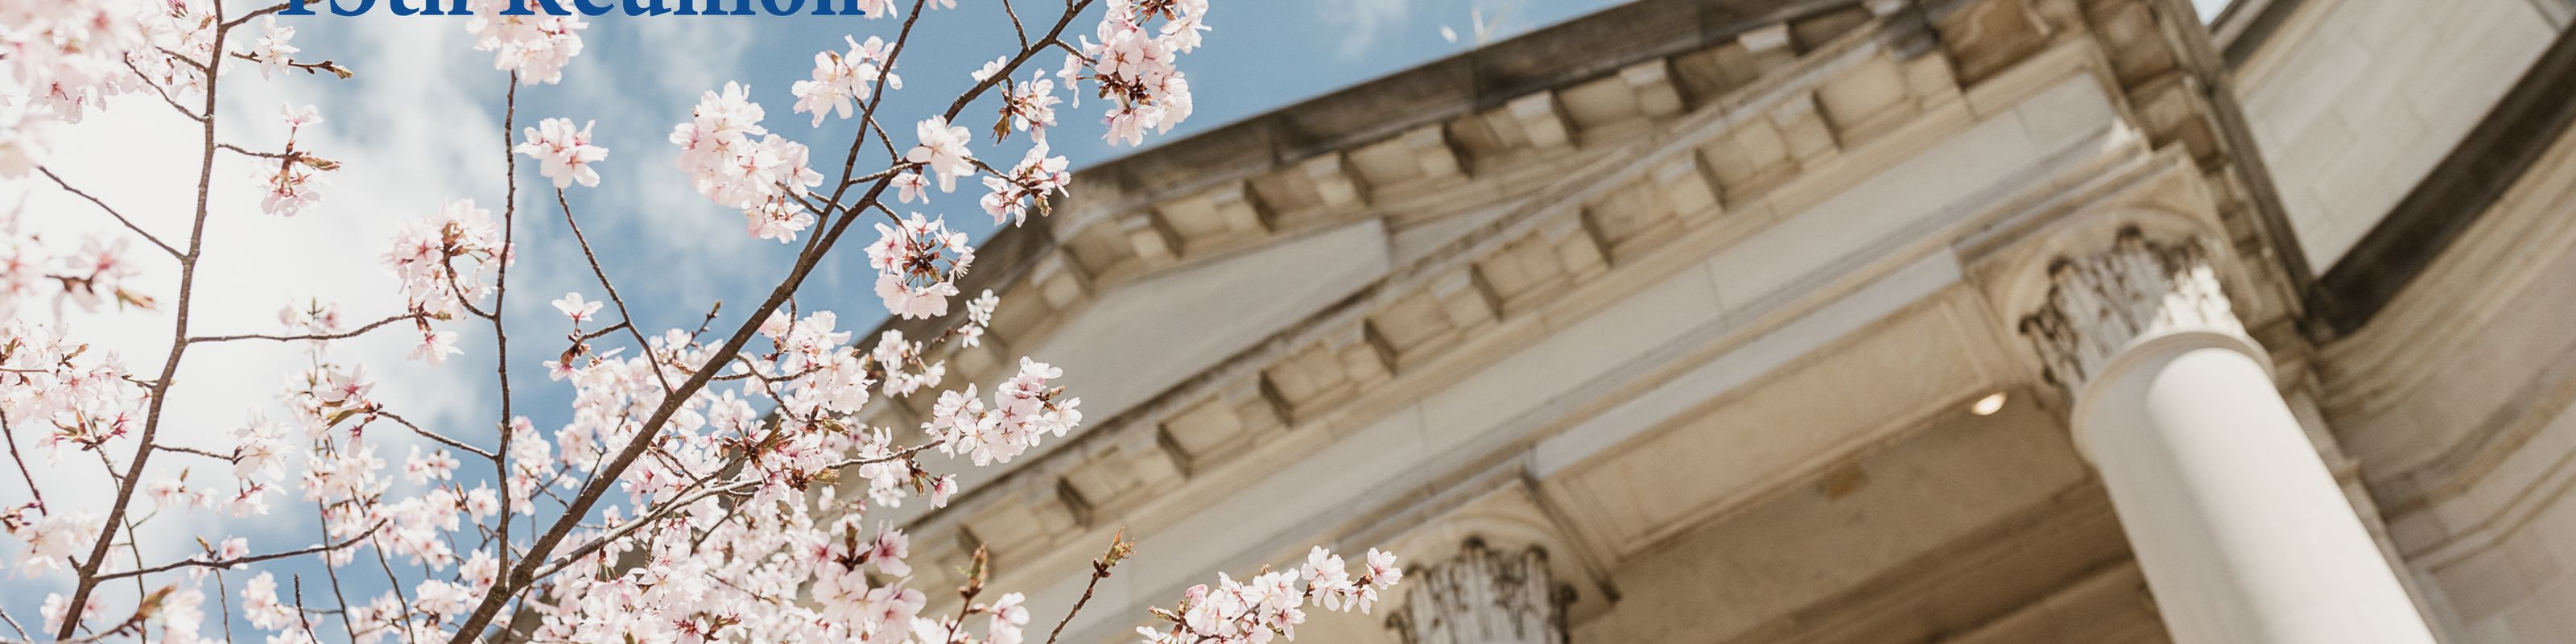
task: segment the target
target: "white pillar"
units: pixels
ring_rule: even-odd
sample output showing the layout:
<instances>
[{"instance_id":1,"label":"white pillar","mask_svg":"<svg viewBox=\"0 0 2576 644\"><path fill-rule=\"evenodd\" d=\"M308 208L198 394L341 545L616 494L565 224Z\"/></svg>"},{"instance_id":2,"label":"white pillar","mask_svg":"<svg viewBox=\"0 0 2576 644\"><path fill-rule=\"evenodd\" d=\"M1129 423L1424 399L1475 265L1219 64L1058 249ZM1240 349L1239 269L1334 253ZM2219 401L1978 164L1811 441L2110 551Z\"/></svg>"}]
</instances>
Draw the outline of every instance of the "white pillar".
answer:
<instances>
[{"instance_id":1,"label":"white pillar","mask_svg":"<svg viewBox=\"0 0 2576 644\"><path fill-rule=\"evenodd\" d=\"M2075 401L2072 425L2076 443L2098 470L2167 625L2178 644L2262 643L2289 644L2433 643L2429 628L2274 385L2265 352L2245 334L2198 242L2158 242L2129 231L2101 254L2064 260L2051 268L2049 302L2020 325L2047 363L2049 378L2068 389Z\"/></svg>"}]
</instances>

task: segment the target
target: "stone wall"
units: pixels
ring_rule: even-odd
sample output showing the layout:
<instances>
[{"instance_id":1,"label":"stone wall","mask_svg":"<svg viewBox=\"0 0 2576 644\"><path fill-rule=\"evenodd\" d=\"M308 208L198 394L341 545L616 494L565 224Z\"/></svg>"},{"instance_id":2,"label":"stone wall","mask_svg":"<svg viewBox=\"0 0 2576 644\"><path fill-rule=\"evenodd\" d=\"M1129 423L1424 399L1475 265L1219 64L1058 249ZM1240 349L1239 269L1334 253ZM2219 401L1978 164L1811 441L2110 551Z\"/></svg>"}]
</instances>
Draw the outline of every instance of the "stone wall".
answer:
<instances>
[{"instance_id":1,"label":"stone wall","mask_svg":"<svg viewBox=\"0 0 2576 644\"><path fill-rule=\"evenodd\" d=\"M2361 331L2324 348L2320 364L2326 416L2387 519L2391 538L2456 643L2486 644L2564 642L2576 629L2576 495L2576 409L2576 335L2567 332L2576 313L2576 196L2576 137L2563 138L2445 253Z\"/></svg>"},{"instance_id":2,"label":"stone wall","mask_svg":"<svg viewBox=\"0 0 2576 644\"><path fill-rule=\"evenodd\" d=\"M2307 0L2236 70L2238 88L2255 137L2309 261L2320 274L2340 258L2472 129L2551 41L2564 20L2546 14L2531 0Z\"/></svg>"}]
</instances>

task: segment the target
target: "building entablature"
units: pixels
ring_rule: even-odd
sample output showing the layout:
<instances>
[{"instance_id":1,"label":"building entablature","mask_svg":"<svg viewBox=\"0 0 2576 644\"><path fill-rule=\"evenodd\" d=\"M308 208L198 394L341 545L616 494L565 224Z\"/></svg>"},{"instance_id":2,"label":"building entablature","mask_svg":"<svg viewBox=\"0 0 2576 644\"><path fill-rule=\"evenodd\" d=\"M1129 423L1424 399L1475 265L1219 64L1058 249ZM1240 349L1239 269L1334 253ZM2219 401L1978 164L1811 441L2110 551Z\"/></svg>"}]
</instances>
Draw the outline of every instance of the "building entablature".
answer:
<instances>
[{"instance_id":1,"label":"building entablature","mask_svg":"<svg viewBox=\"0 0 2576 644\"><path fill-rule=\"evenodd\" d=\"M2164 21L2191 19L2159 1L1984 0L1955 2L1769 3L1779 20L1703 28L1696 48L1656 49L1512 98L1473 103L1345 146L1258 164L1199 163L1213 179L1063 204L1042 238L995 240L1007 255L980 276L1024 311L997 320L988 347L950 355L953 377L993 380L1006 356L1085 339L1085 316L1114 316L1122 289L1146 292L1319 239L1365 257L1345 293L1326 293L1267 332L1169 376L1170 385L1110 397L1081 432L968 487L949 508L912 519L915 548L934 562L988 547L1007 586L1062 586L1085 570L1090 545L1123 528L1171 557L1124 575L1106 605L1155 602L1213 567L1282 559L1300 544L1378 532L1435 483L1497 468L1523 473L1537 497L1618 494L1608 480L1634 477L1635 457L1695 413L1844 360L1928 359L1956 377L1932 387L1891 386L1888 406L1843 418L1872 430L1820 436L1643 515L1613 506L1562 513L1546 559L1555 578L1576 588L1568 613L1580 618L1613 593L1605 572L1677 534L1829 467L1834 459L1986 392L2044 383L2047 359L2014 331L2029 280L2046 278L2046 249L2077 221L2109 231L2177 229L2221 259L2268 253L2256 198L2245 190L2219 116ZM2282 276L2264 263L2228 263L2236 316L2263 338L2289 313ZM1560 47L1606 38L1577 24L1530 36ZM1156 542L1152 534L1213 531L1245 537ZM908 426L919 410L879 407L878 424ZM1297 472L1334 480L1281 488L1282 472ZM1111 173L1163 163L1149 150ZM1646 3L1635 6L1737 7L1764 3ZM1318 100L1363 101L1372 85Z\"/></svg>"}]
</instances>

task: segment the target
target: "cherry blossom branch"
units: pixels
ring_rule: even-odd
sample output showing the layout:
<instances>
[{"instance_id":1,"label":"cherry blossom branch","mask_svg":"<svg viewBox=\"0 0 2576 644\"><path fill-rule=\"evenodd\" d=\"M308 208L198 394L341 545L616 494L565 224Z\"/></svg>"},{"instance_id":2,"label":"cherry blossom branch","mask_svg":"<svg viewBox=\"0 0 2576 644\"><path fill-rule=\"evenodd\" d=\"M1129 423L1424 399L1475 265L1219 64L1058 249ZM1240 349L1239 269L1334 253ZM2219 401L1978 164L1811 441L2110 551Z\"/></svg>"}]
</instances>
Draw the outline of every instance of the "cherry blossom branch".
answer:
<instances>
[{"instance_id":1,"label":"cherry blossom branch","mask_svg":"<svg viewBox=\"0 0 2576 644\"><path fill-rule=\"evenodd\" d=\"M497 318L497 313L487 312L478 307L475 302L464 297L465 291L459 281L457 272L452 262L456 259L455 256L447 256L442 260L443 276L447 283L456 303L465 311L479 318L492 319Z\"/></svg>"},{"instance_id":2,"label":"cherry blossom branch","mask_svg":"<svg viewBox=\"0 0 2576 644\"><path fill-rule=\"evenodd\" d=\"M221 619L218 623L225 626L225 644L232 644L230 604L229 593L226 579L221 569L212 571L217 580L216 587L219 611Z\"/></svg>"},{"instance_id":3,"label":"cherry blossom branch","mask_svg":"<svg viewBox=\"0 0 2576 644\"><path fill-rule=\"evenodd\" d=\"M656 522L677 510L709 496L725 493L755 485L763 481L755 479L740 481L699 490L695 493L664 504L647 516L637 518L550 561L535 574L535 578L546 578L606 547L646 525Z\"/></svg>"},{"instance_id":4,"label":"cherry blossom branch","mask_svg":"<svg viewBox=\"0 0 2576 644\"><path fill-rule=\"evenodd\" d=\"M684 381L667 392L640 421L632 421L633 432L607 461L593 460L589 479L580 485L554 523L534 540L523 558L508 565L478 601L451 641L462 642L481 636L506 605L533 588L542 571L553 575L566 563L589 555L556 558L556 549L584 522L607 491L615 487L637 460L654 451L672 417L723 370L728 358L739 354L771 316L779 312L860 216L856 213L871 207L890 212L879 200L891 184L892 174L871 181L857 201L843 201L862 182L854 181L856 155L869 133L855 135L839 184L820 213L828 223L827 229L811 239L770 294L719 347L712 347ZM1059 43L1058 38L1089 0L1068 3L1068 10L1040 44L1025 45L998 76L1006 77L1037 54ZM921 17L924 0L915 0L915 10L884 63L890 69L908 43L910 28ZM947 114L950 119L999 81L989 77L959 97ZM666 368L664 357L648 355L644 367ZM868 102L864 122L873 123L873 113L882 103ZM880 97L887 78L875 78ZM890 139L880 126L873 131L881 139ZM674 350L668 367L680 367ZM760 452L746 449L746 457ZM836 206L841 216L832 218Z\"/></svg>"},{"instance_id":5,"label":"cherry blossom branch","mask_svg":"<svg viewBox=\"0 0 2576 644\"><path fill-rule=\"evenodd\" d=\"M72 186L48 168L39 166L37 170L64 190L91 202L110 215L126 228L158 247L173 257L184 259L184 255L176 249L142 228L102 200L86 192Z\"/></svg>"},{"instance_id":6,"label":"cherry blossom branch","mask_svg":"<svg viewBox=\"0 0 2576 644\"><path fill-rule=\"evenodd\" d=\"M593 331L573 336L574 340L578 342L586 342L623 330L631 330L633 326L630 321L621 321L616 324Z\"/></svg>"},{"instance_id":7,"label":"cherry blossom branch","mask_svg":"<svg viewBox=\"0 0 2576 644\"><path fill-rule=\"evenodd\" d=\"M10 455L28 488L33 499L41 506L44 502L43 496L32 476L31 471L27 466L9 423L6 414L0 414L0 442L7 442Z\"/></svg>"},{"instance_id":8,"label":"cherry blossom branch","mask_svg":"<svg viewBox=\"0 0 2576 644\"><path fill-rule=\"evenodd\" d=\"M166 104L190 120L201 122L206 119L178 103L159 83L154 81L138 67L134 65L130 56L120 61L148 86L152 87L156 95L162 99ZM176 58L195 66L193 61L172 55Z\"/></svg>"},{"instance_id":9,"label":"cherry blossom branch","mask_svg":"<svg viewBox=\"0 0 2576 644\"><path fill-rule=\"evenodd\" d=\"M366 412L370 415L390 420L409 429L419 435L446 446L468 452L488 459L496 459L496 452L484 450L458 440L420 426L402 417L391 412L376 409Z\"/></svg>"},{"instance_id":10,"label":"cherry blossom branch","mask_svg":"<svg viewBox=\"0 0 2576 644\"><path fill-rule=\"evenodd\" d=\"M232 455L215 453L204 449L155 443L149 447L153 449L195 455L231 462L235 459Z\"/></svg>"},{"instance_id":11,"label":"cherry blossom branch","mask_svg":"<svg viewBox=\"0 0 2576 644\"><path fill-rule=\"evenodd\" d=\"M252 151L229 143L219 143L218 148L252 157L277 160L287 163L303 163L324 170L336 169L339 163L306 153L293 151L280 153Z\"/></svg>"},{"instance_id":12,"label":"cherry blossom branch","mask_svg":"<svg viewBox=\"0 0 2576 644\"><path fill-rule=\"evenodd\" d=\"M626 304L598 261L597 257L574 217L563 189L558 188L555 192L565 220L594 275L608 295L623 321L617 326L626 328L640 351L650 351L650 344L632 324L633 319ZM651 371L666 393L675 390L659 367ZM610 329L604 329L590 337L605 333ZM709 320L713 319L713 312L709 312Z\"/></svg>"},{"instance_id":13,"label":"cherry blossom branch","mask_svg":"<svg viewBox=\"0 0 2576 644\"><path fill-rule=\"evenodd\" d=\"M1024 46L1018 56L1011 59L1000 71L982 80L956 99L943 115L951 122L970 103L988 89L998 84L1009 82L1020 66L1045 49L1043 44L1057 42L1074 17L1097 0L1081 0L1077 2L1069 2L1068 10L1055 26L1048 32L1037 47Z\"/></svg>"},{"instance_id":14,"label":"cherry blossom branch","mask_svg":"<svg viewBox=\"0 0 2576 644\"><path fill-rule=\"evenodd\" d=\"M704 334L712 323L718 316L722 308L722 301L718 300L703 317L700 323L691 334L692 339Z\"/></svg>"},{"instance_id":15,"label":"cherry blossom branch","mask_svg":"<svg viewBox=\"0 0 2576 644\"><path fill-rule=\"evenodd\" d=\"M656 522L709 496L727 493L764 482L755 478L702 489L690 495L660 504L652 511L578 547L553 560L534 577L545 578L619 540L646 525ZM906 460L942 444L945 440L935 440L880 457L845 459L820 468L826 471L834 471L856 466ZM739 455L728 467L738 466L743 462Z\"/></svg>"},{"instance_id":16,"label":"cherry blossom branch","mask_svg":"<svg viewBox=\"0 0 2576 644\"><path fill-rule=\"evenodd\" d=\"M652 445L661 428L688 398L704 387L727 361L725 357L735 354L757 334L758 327L797 289L836 240L856 218L846 216L838 221L818 250L801 259L760 308L756 309L709 361L701 366L671 394L666 396L612 461L593 472L593 477L578 492L560 520L531 545L530 554L509 576L496 582L495 592L486 595L483 604L461 626L454 644L464 644L477 631L489 624L508 590L528 586L536 577L531 562L540 561L575 528L619 476ZM880 181L864 198L871 201L889 185Z\"/></svg>"},{"instance_id":17,"label":"cherry blossom branch","mask_svg":"<svg viewBox=\"0 0 2576 644\"><path fill-rule=\"evenodd\" d=\"M915 23L923 14L926 0L915 0L912 10L906 18L885 60L885 72L874 79L871 95L876 99L868 101L861 107L860 123L872 122L876 109L884 103L884 91L888 78L909 41L909 35ZM856 158L866 139L864 131L854 137L845 159L840 181L828 201L838 205L853 184L851 179L855 171ZM818 215L828 217L828 212Z\"/></svg>"},{"instance_id":18,"label":"cherry blossom branch","mask_svg":"<svg viewBox=\"0 0 2576 644\"><path fill-rule=\"evenodd\" d=\"M1030 44L1026 31L1010 0L1002 0L1001 4L1011 23L1020 45L1023 49L1029 48Z\"/></svg>"},{"instance_id":19,"label":"cherry blossom branch","mask_svg":"<svg viewBox=\"0 0 2576 644\"><path fill-rule=\"evenodd\" d=\"M127 484L129 477L117 473L114 465L103 449L93 449L85 450L97 456L106 474L121 487ZM108 533L110 537L113 533Z\"/></svg>"},{"instance_id":20,"label":"cherry blossom branch","mask_svg":"<svg viewBox=\"0 0 2576 644\"><path fill-rule=\"evenodd\" d=\"M404 592L400 578L393 570L384 549L380 543L374 550L374 554L387 578L389 588L393 593L407 620L415 612L408 597ZM416 640L410 629L402 629L400 633L405 644L416 644Z\"/></svg>"},{"instance_id":21,"label":"cherry blossom branch","mask_svg":"<svg viewBox=\"0 0 2576 644\"><path fill-rule=\"evenodd\" d=\"M1093 596L1099 582L1108 578L1111 569L1132 552L1132 542L1126 541L1123 528L1113 536L1111 547L1106 554L1092 561L1092 572L1082 594L1048 635L1047 644L1055 644L1071 620L1079 614Z\"/></svg>"},{"instance_id":22,"label":"cherry blossom branch","mask_svg":"<svg viewBox=\"0 0 2576 644\"><path fill-rule=\"evenodd\" d=\"M295 599L295 613L302 627L302 632L309 635L314 631L309 617L314 611L305 608L306 602L303 595L301 584L301 574L290 576L292 587L292 594Z\"/></svg>"},{"instance_id":23,"label":"cherry blossom branch","mask_svg":"<svg viewBox=\"0 0 2576 644\"><path fill-rule=\"evenodd\" d=\"M890 165L904 165L900 149L896 146L887 130L881 123L870 117L865 121L869 129L873 131L886 151Z\"/></svg>"},{"instance_id":24,"label":"cherry blossom branch","mask_svg":"<svg viewBox=\"0 0 2576 644\"><path fill-rule=\"evenodd\" d=\"M285 3L280 3L275 5L254 11L229 21L221 21L220 9L217 10L219 23L218 38L222 33L260 17L281 12L289 8L291 4ZM214 50L221 51L219 46Z\"/></svg>"},{"instance_id":25,"label":"cherry blossom branch","mask_svg":"<svg viewBox=\"0 0 2576 644\"><path fill-rule=\"evenodd\" d=\"M126 545L134 566L142 566L143 558L140 546L140 540L135 531L138 525L159 514L160 509L156 508L152 515L148 515L142 519L127 522L122 528L126 535ZM147 585L144 579L137 576L134 580L139 606L150 597Z\"/></svg>"},{"instance_id":26,"label":"cherry blossom branch","mask_svg":"<svg viewBox=\"0 0 2576 644\"><path fill-rule=\"evenodd\" d=\"M326 60L318 62L305 62L290 60L280 62L286 66L302 70L309 74L316 74L328 72L341 79L348 79L354 76L353 71L330 60ZM257 63L268 62L261 57L235 51L232 55L237 58Z\"/></svg>"},{"instance_id":27,"label":"cherry blossom branch","mask_svg":"<svg viewBox=\"0 0 2576 644\"><path fill-rule=\"evenodd\" d=\"M484 455L493 462L496 476L504 482L498 494L502 513L497 531L498 539L503 545L498 556L500 568L509 568L509 545L511 496L507 480L510 475L509 460L515 429L510 386L506 328L499 315L506 293L508 258L516 252L513 243L517 187L516 154L513 149L517 89L520 83L519 72L514 70L508 76L505 103L505 118L501 130L502 153L505 157L506 200L503 227L502 255L494 286L494 315L490 316L495 339L496 368L501 397L498 449Z\"/></svg>"},{"instance_id":28,"label":"cherry blossom branch","mask_svg":"<svg viewBox=\"0 0 2576 644\"><path fill-rule=\"evenodd\" d=\"M245 334L218 336L196 336L187 339L188 343L208 343L250 340L261 340L285 342L308 341L325 341L354 338L380 328L397 322L424 319L430 317L427 313L411 313L386 317L347 332L289 335Z\"/></svg>"},{"instance_id":29,"label":"cherry blossom branch","mask_svg":"<svg viewBox=\"0 0 2576 644\"><path fill-rule=\"evenodd\" d=\"M354 622L349 615L349 605L336 573L338 565L326 560L323 567L335 600L339 606L341 622L345 632L353 643L358 641ZM328 536L328 513L317 500L317 509L325 519L321 527L327 542Z\"/></svg>"},{"instance_id":30,"label":"cherry blossom branch","mask_svg":"<svg viewBox=\"0 0 2576 644\"><path fill-rule=\"evenodd\" d=\"M532 562L544 561L626 469L652 444L664 425L688 398L703 388L726 362L725 357L736 353L755 336L760 325L791 296L858 217L844 216L836 220L822 242L803 254L759 308L755 309L712 357L661 402L624 447L579 490L564 513L528 550L529 555L497 580L451 639L451 644L467 644L494 619L507 598L533 583L536 566ZM862 203L875 201L891 183L881 178L861 199ZM922 0L916 0L914 19L918 17ZM849 185L836 189L834 203ZM895 47L899 51L903 44L899 39ZM871 102L870 111L879 103Z\"/></svg>"},{"instance_id":31,"label":"cherry blossom branch","mask_svg":"<svg viewBox=\"0 0 2576 644\"><path fill-rule=\"evenodd\" d=\"M154 49L175 61L186 65L202 74L212 71L207 63L201 62L166 47L156 45Z\"/></svg>"},{"instance_id":32,"label":"cherry blossom branch","mask_svg":"<svg viewBox=\"0 0 2576 644\"><path fill-rule=\"evenodd\" d=\"M101 582L123 578L143 576L187 567L230 568L241 565L304 555L331 552L351 546L371 536L384 526L385 522L380 520L362 532L338 543L326 543L295 550L225 559L210 560L193 558L153 567L106 574L100 577Z\"/></svg>"},{"instance_id":33,"label":"cherry blossom branch","mask_svg":"<svg viewBox=\"0 0 2576 644\"><path fill-rule=\"evenodd\" d=\"M180 256L180 282L177 297L172 345L161 372L150 391L145 422L139 443L151 445L157 436L168 390L186 351L197 264L202 255L205 224L210 208L209 199L213 177L213 159L217 149L215 118L220 84L215 76L207 74L201 132L200 175L196 193L196 203L187 252ZM99 568L105 562L111 539L109 534L102 532L85 560L76 569L76 583L68 603L76 617L97 585ZM138 450L124 482L120 483L104 525L118 525L124 519L139 481L149 460L150 450ZM81 620L67 617L57 631L56 639L70 639L77 631ZM211 51L225 51L230 25L214 33ZM219 25L223 20L222 2L211 2L211 9ZM267 11L283 10L283 3Z\"/></svg>"}]
</instances>

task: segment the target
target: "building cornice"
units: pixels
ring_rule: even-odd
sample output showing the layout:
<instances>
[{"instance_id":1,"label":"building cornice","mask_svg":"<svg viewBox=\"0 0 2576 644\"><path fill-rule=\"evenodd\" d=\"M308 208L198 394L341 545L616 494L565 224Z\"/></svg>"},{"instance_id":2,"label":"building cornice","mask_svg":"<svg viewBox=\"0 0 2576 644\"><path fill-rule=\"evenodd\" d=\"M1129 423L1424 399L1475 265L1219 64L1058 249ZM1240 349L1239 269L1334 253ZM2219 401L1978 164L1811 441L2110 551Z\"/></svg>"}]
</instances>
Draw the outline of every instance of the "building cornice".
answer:
<instances>
[{"instance_id":1,"label":"building cornice","mask_svg":"<svg viewBox=\"0 0 2576 644\"><path fill-rule=\"evenodd\" d=\"M1737 28L1731 40L1658 58L1595 65L1594 73L1368 140L1252 169L1212 162L1209 176L1234 177L1159 191L1118 192L1108 207L1068 203L1047 228L999 237L988 248L1015 247L976 275L1033 312L995 324L996 346L951 356L952 377L984 381L1009 346L1034 346L1052 320L1079 313L1087 298L1120 280L1180 267L1232 234L1286 234L1324 224L1400 217L1381 208L1408 190L1471 192L1518 179L1486 167L1541 155L1561 165L1548 182L1513 187L1512 210L1447 244L1400 263L1387 277L1126 410L1115 411L910 525L926 561L988 545L1022 574L1042 580L1061 564L1049 554L1106 526L1133 524L1140 507L1169 516L1181 489L1243 484L1248 466L1222 454L1258 453L1273 465L1395 408L1430 382L1472 371L1501 348L1552 329L1642 282L1634 273L1760 230L1850 186L1870 164L1887 162L2065 78L2065 71L2015 75L2020 69L2084 70L2099 81L2143 143L2214 186L2222 209L2243 213L2246 195L2199 82L2179 60L2159 2L2119 2L2081 9L2076 2L1986 0L1982 2L1868 3L1785 23ZM1605 94L1633 109L1623 120L1587 122L1581 107ZM1711 85L1723 59L1752 64L1757 74ZM879 405L872 423L902 427L914 411ZM2260 242L2263 233L2230 230L2228 243ZM1497 132L1517 132L1518 143L1472 142ZM1338 207L1326 185L1349 182ZM1399 181L1383 181L1390 166L1407 169ZM1676 104L1652 106L1667 91ZM1131 250L1102 252L1103 241Z\"/></svg>"},{"instance_id":2,"label":"building cornice","mask_svg":"<svg viewBox=\"0 0 2576 644\"><path fill-rule=\"evenodd\" d=\"M1730 71L1714 82L1687 82L1663 61L1719 47L1776 27L1829 15L1844 15L1829 25L1778 32L1799 41L1776 53L1757 54L1751 70L1767 68L1852 26L1862 0L1642 0L1518 36L1076 171L1074 197L1056 205L1057 215L1003 230L978 249L979 268L959 286L968 293L987 288L1006 294L1033 281L1053 302L1087 295L1108 281L1129 279L1277 237L1366 216L1370 188L1393 182L1433 183L1463 173L1478 173L1468 156L1479 151L1496 163L1514 148L1554 148L1572 127L1560 104L1531 97L1605 78L1619 78L1635 89L1641 112L1708 100L1755 79L1759 71ZM885 324L913 335L946 327L941 320L911 320ZM1386 164L1354 164L1354 153L1380 160L1411 155L1419 167L1409 171ZM1465 141L1461 132L1492 128L1499 140ZM1136 250L1082 242L1088 237L1129 242Z\"/></svg>"},{"instance_id":3,"label":"building cornice","mask_svg":"<svg viewBox=\"0 0 2576 644\"><path fill-rule=\"evenodd\" d=\"M955 499L950 508L916 521L916 534L949 534L961 527L980 543L1040 532L977 527L994 519L1089 524L1136 501L1116 498L1142 489L1084 491L1088 469L1143 475L1140 485L1158 487L1173 477L1190 478L1222 465L1213 458L1291 427L1329 423L1367 411L1362 394L1398 375L1429 370L1442 356L1475 351L1501 329L1551 317L1548 293L1564 293L1607 272L1615 258L1647 252L1679 229L1717 222L1728 216L1768 220L1766 213L1727 213L1726 202L1755 203L1771 190L1795 184L1801 166L1824 163L1845 149L1895 132L1882 124L1853 136L1838 131L1837 110L1849 111L1838 99L1818 99L1819 87L1867 74L1891 74L1906 90L1890 108L1910 115L1964 98L1941 57L1898 62L1874 34L1855 34L1775 63L1773 72L1722 95L1698 101L1690 114L1617 140L1593 142L1604 150L1579 157L1593 160L1565 172L1491 224L1407 264L1353 296L1306 318L1134 408L1092 421L1083 432ZM1701 144L1756 130L1779 140L1813 136L1807 159L1780 157L1767 171L1723 173L1699 154ZM1653 216L1644 227L1602 227L1589 211L1610 199L1645 207ZM1858 125L1878 113L1838 114ZM1505 262L1525 270L1508 277L1497 271ZM1001 327L996 334L1016 342L1025 337ZM996 550L1035 549L1036 543L1014 543ZM1555 100L1561 90L1541 90L1531 96ZM893 421L906 412L879 409Z\"/></svg>"}]
</instances>

